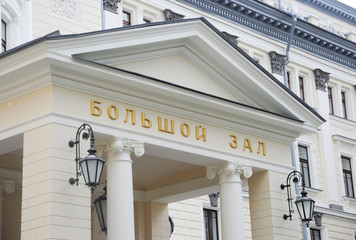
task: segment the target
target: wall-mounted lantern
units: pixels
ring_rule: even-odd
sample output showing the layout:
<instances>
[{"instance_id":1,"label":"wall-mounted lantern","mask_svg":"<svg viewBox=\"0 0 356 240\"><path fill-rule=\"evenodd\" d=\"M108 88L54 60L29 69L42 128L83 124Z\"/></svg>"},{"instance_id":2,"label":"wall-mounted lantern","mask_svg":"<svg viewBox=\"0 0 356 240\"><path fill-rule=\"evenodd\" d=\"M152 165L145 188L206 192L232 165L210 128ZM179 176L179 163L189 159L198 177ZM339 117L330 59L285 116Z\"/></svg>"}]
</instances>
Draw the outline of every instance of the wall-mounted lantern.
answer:
<instances>
[{"instance_id":1,"label":"wall-mounted lantern","mask_svg":"<svg viewBox=\"0 0 356 240\"><path fill-rule=\"evenodd\" d=\"M101 231L103 231L106 235L107 233L107 194L106 190L107 188L105 185L104 190L104 194L100 196L96 199L94 201L94 206L95 206L99 221L101 227Z\"/></svg>"},{"instance_id":2,"label":"wall-mounted lantern","mask_svg":"<svg viewBox=\"0 0 356 240\"><path fill-rule=\"evenodd\" d=\"M303 175L298 171L292 171L287 177L286 184L281 184L281 189L287 188L287 194L288 198L287 198L289 210L289 214L284 214L283 217L285 220L289 218L292 220L292 213L294 212L293 208L292 199L293 201L291 190L291 179L295 185L301 181L302 181L302 188L301 197L297 197L295 203L300 216L302 221L306 223L307 227L309 226L309 222L312 220L313 216L315 201L308 197L307 198L307 193L305 190L305 185Z\"/></svg>"},{"instance_id":3,"label":"wall-mounted lantern","mask_svg":"<svg viewBox=\"0 0 356 240\"><path fill-rule=\"evenodd\" d=\"M74 142L73 140L69 141L69 145L72 149L76 145L76 159L75 157L76 165L76 178L70 178L69 180L70 184L74 185L74 184L78 185L79 180L79 176L83 175L85 183L91 190L92 194L97 185L99 184L105 162L103 159L95 155L96 151L94 147L95 142L94 133L90 125L85 123L79 127L76 134L76 139ZM88 150L89 155L82 159L80 156L80 140L81 136L83 140L88 140L90 137L90 147Z\"/></svg>"}]
</instances>

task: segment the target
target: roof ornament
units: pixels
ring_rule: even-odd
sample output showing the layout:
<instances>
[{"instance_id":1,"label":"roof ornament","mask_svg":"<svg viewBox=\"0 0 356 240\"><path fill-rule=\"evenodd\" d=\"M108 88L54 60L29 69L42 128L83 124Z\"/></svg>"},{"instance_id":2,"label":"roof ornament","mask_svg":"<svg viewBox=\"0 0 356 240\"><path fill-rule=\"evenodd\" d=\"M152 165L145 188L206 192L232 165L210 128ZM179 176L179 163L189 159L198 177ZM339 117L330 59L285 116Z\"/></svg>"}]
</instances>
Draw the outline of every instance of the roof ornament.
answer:
<instances>
[{"instance_id":1,"label":"roof ornament","mask_svg":"<svg viewBox=\"0 0 356 240\"><path fill-rule=\"evenodd\" d=\"M165 18L166 21L170 21L184 18L186 16L176 13L169 9L166 9L163 11Z\"/></svg>"},{"instance_id":2,"label":"roof ornament","mask_svg":"<svg viewBox=\"0 0 356 240\"><path fill-rule=\"evenodd\" d=\"M229 33L225 32L227 31L222 31L223 34L230 40L237 45L238 45L238 41L237 40L239 37L235 35L233 35Z\"/></svg>"}]
</instances>

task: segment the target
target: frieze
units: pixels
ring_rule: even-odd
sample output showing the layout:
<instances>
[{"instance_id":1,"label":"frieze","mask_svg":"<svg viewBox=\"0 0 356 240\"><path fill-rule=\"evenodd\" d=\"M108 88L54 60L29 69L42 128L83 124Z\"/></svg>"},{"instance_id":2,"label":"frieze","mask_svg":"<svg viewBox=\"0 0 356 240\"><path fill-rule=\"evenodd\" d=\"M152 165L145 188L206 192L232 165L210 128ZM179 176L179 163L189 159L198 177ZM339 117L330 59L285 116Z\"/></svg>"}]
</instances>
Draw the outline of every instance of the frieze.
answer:
<instances>
[{"instance_id":1,"label":"frieze","mask_svg":"<svg viewBox=\"0 0 356 240\"><path fill-rule=\"evenodd\" d=\"M123 105L111 104L104 104L100 101L91 99L90 104L90 110L91 116L109 119L114 122L120 122L126 125L133 125L137 130L154 129L155 133L160 133L170 137L171 136L179 136L185 139L202 143L207 143L208 139L208 128L197 122L196 124L183 121L178 121L173 118L159 114L152 118L152 115L144 111L139 111L134 108L129 108ZM232 133L224 136L226 146L232 151L263 157L267 157L267 146L265 141L261 139L238 135ZM118 138L115 140L113 145L112 141L104 146L96 146L98 155L100 155L108 151L122 151L128 148L132 149L135 153L139 155L144 152L143 144L136 142Z\"/></svg>"},{"instance_id":2,"label":"frieze","mask_svg":"<svg viewBox=\"0 0 356 240\"><path fill-rule=\"evenodd\" d=\"M79 0L50 0L49 3L49 8L51 12L59 16L73 20L75 20L77 19L77 15L79 4Z\"/></svg>"}]
</instances>

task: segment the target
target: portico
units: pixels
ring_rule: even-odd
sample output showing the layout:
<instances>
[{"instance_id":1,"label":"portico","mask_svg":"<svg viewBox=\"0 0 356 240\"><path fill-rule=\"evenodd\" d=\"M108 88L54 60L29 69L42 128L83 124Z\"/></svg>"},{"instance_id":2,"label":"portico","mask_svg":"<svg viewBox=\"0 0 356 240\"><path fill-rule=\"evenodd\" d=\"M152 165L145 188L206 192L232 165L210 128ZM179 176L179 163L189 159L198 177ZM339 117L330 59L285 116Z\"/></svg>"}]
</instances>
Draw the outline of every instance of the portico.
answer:
<instances>
[{"instance_id":1,"label":"portico","mask_svg":"<svg viewBox=\"0 0 356 240\"><path fill-rule=\"evenodd\" d=\"M270 239L295 239L298 224L284 221L282 217L285 204L285 194L277 189L291 169L290 143L302 133L315 131L323 121L321 117L251 59L240 49L227 39L203 18L173 23L158 24L72 36L60 36L48 37L1 58L2 81L7 91L1 95L0 108L5 114L1 121L0 140L3 146L16 136L20 136L14 145L16 150L22 150L22 172L21 239L105 239L105 234L99 234L99 225L92 209L93 198L100 195L101 188L92 196L81 180L78 187L70 185L67 181L75 172L74 151L66 145L74 135L77 127L84 122L89 123L95 132L97 148L102 150L102 158L107 159L101 183L107 185L108 217L108 240L168 239L170 232L168 218L168 204L174 202L220 191L222 235L224 240L245 239L246 223L242 200L242 179L247 179L250 195L251 229L254 240L264 236ZM9 154L8 149L1 148L1 155ZM5 71L12 62L19 63Z\"/></svg>"}]
</instances>

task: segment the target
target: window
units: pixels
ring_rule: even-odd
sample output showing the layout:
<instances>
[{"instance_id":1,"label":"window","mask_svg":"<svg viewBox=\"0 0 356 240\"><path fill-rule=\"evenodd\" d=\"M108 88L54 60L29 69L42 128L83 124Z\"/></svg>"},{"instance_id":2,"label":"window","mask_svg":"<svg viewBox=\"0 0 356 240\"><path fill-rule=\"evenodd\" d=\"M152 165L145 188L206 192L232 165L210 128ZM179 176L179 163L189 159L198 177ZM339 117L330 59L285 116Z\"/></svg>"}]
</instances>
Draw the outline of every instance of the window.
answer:
<instances>
[{"instance_id":1,"label":"window","mask_svg":"<svg viewBox=\"0 0 356 240\"><path fill-rule=\"evenodd\" d=\"M311 228L310 230L311 240L321 240L321 236L320 231L319 229L315 229Z\"/></svg>"},{"instance_id":2,"label":"window","mask_svg":"<svg viewBox=\"0 0 356 240\"><path fill-rule=\"evenodd\" d=\"M287 72L287 85L288 89L291 89L290 76L290 72Z\"/></svg>"},{"instance_id":3,"label":"window","mask_svg":"<svg viewBox=\"0 0 356 240\"><path fill-rule=\"evenodd\" d=\"M130 26L131 24L131 14L129 12L123 11L123 26Z\"/></svg>"},{"instance_id":4,"label":"window","mask_svg":"<svg viewBox=\"0 0 356 240\"><path fill-rule=\"evenodd\" d=\"M299 154L300 167L300 171L302 174L304 178L304 182L306 187L311 187L310 180L309 164L308 157L308 151L307 147L301 146L299 144L298 148Z\"/></svg>"},{"instance_id":5,"label":"window","mask_svg":"<svg viewBox=\"0 0 356 240\"><path fill-rule=\"evenodd\" d=\"M341 157L342 161L343 176L345 189L345 195L348 197L354 198L354 193L352 176L351 159L346 157Z\"/></svg>"},{"instance_id":6,"label":"window","mask_svg":"<svg viewBox=\"0 0 356 240\"><path fill-rule=\"evenodd\" d=\"M332 90L332 88L328 87L328 93L329 109L329 113L333 115L334 115L333 99Z\"/></svg>"},{"instance_id":7,"label":"window","mask_svg":"<svg viewBox=\"0 0 356 240\"><path fill-rule=\"evenodd\" d=\"M304 102L305 100L304 85L304 81L303 77L299 77L299 83L300 97Z\"/></svg>"},{"instance_id":8,"label":"window","mask_svg":"<svg viewBox=\"0 0 356 240\"><path fill-rule=\"evenodd\" d=\"M205 231L205 236L206 236L205 240L218 240L218 226L217 211L215 210L208 209L204 209L204 213Z\"/></svg>"},{"instance_id":9,"label":"window","mask_svg":"<svg viewBox=\"0 0 356 240\"><path fill-rule=\"evenodd\" d=\"M2 19L1 21L1 52L7 51L6 50L6 24Z\"/></svg>"},{"instance_id":10,"label":"window","mask_svg":"<svg viewBox=\"0 0 356 240\"><path fill-rule=\"evenodd\" d=\"M342 108L343 117L346 119L347 119L347 113L346 98L346 94L345 92L341 92Z\"/></svg>"}]
</instances>

